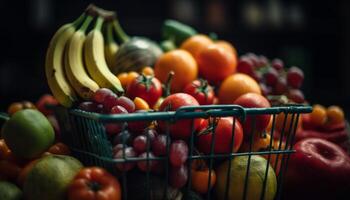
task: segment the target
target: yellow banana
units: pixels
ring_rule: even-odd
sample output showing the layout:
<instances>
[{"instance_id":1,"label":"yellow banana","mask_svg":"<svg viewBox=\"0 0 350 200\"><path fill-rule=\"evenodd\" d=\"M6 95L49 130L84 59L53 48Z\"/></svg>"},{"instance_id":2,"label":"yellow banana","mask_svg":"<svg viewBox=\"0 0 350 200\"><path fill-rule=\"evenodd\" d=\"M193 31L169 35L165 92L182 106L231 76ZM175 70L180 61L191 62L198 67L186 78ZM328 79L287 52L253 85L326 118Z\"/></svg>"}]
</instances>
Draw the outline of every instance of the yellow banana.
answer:
<instances>
[{"instance_id":1,"label":"yellow banana","mask_svg":"<svg viewBox=\"0 0 350 200\"><path fill-rule=\"evenodd\" d=\"M107 39L104 49L106 62L108 66L110 69L114 67L116 63L116 55L119 47L117 43L115 41L113 37L113 27L112 23L109 23L107 26L107 36L106 41Z\"/></svg>"},{"instance_id":2,"label":"yellow banana","mask_svg":"<svg viewBox=\"0 0 350 200\"><path fill-rule=\"evenodd\" d=\"M98 17L95 27L87 36L85 41L84 48L84 56L87 69L89 73L93 80L95 80L97 84L101 87L108 88L117 93L122 93L123 89L121 83L117 77L110 71L106 62L104 52L104 40L103 36L101 32L101 28L103 23L103 17Z\"/></svg>"},{"instance_id":3,"label":"yellow banana","mask_svg":"<svg viewBox=\"0 0 350 200\"><path fill-rule=\"evenodd\" d=\"M83 47L86 37L85 32L94 17L87 16L81 27L74 33L69 42L67 48L65 58L65 70L69 81L73 87L80 97L86 100L90 100L95 91L99 89L99 85L95 81L90 78L88 74L85 70L83 58Z\"/></svg>"},{"instance_id":4,"label":"yellow banana","mask_svg":"<svg viewBox=\"0 0 350 200\"><path fill-rule=\"evenodd\" d=\"M65 47L67 43L74 33L77 27L82 21L86 17L83 13L77 20L72 23L65 24L58 29L51 40L46 54L45 67L45 71L47 79L48 84L52 93L57 100L62 105L66 107L71 107L73 103L77 98L76 94L75 94L74 90L69 83L65 75L64 68L64 64L63 62Z\"/></svg>"}]
</instances>

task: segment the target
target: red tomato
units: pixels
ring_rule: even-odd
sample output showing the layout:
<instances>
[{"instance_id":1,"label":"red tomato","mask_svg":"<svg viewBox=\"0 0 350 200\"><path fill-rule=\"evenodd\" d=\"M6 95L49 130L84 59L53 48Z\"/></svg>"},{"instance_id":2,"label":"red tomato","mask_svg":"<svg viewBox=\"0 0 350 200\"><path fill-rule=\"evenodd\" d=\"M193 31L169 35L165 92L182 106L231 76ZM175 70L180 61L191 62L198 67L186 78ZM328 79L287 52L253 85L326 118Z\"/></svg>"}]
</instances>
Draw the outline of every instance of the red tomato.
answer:
<instances>
[{"instance_id":1,"label":"red tomato","mask_svg":"<svg viewBox=\"0 0 350 200\"><path fill-rule=\"evenodd\" d=\"M235 119L234 139L232 140L233 117L223 117L218 120L215 132L214 154L219 154L226 153L237 152L241 145L243 140L243 132L242 127L239 121ZM210 154L212 139L213 141L213 132L211 131L208 133L204 133L198 136L198 142L197 146L199 151L205 154ZM234 149L229 149L233 140L234 141L233 148Z\"/></svg>"},{"instance_id":2,"label":"red tomato","mask_svg":"<svg viewBox=\"0 0 350 200\"><path fill-rule=\"evenodd\" d=\"M243 95L242 95L235 100L234 103L246 108L266 108L270 107L270 103L269 102L266 98L259 94L253 93L247 93ZM261 115L251 116L247 116L247 117L244 124L243 125L244 133L247 134L251 134L252 128L253 117L256 117L255 124L255 130L259 132L264 131L267 127L269 123L271 117L267 114L263 115L259 114Z\"/></svg>"},{"instance_id":3,"label":"red tomato","mask_svg":"<svg viewBox=\"0 0 350 200\"><path fill-rule=\"evenodd\" d=\"M68 199L71 200L121 200L121 188L119 183L117 179L102 168L96 167L90 167L81 169L75 177L68 189Z\"/></svg>"},{"instance_id":4,"label":"red tomato","mask_svg":"<svg viewBox=\"0 0 350 200\"><path fill-rule=\"evenodd\" d=\"M175 93L165 98L161 105L160 106L159 111L175 111L179 108L183 106L199 106L199 104L195 98L188 94L184 93ZM169 124L170 128L169 130L170 132L171 137L175 139L184 139L184 140L188 139L191 135L191 131L192 119L181 119L183 120L179 120L174 123ZM167 122L165 121L159 121L159 127L164 133L167 129ZM196 131L201 122L201 119L193 119L194 121L194 128Z\"/></svg>"},{"instance_id":5,"label":"red tomato","mask_svg":"<svg viewBox=\"0 0 350 200\"><path fill-rule=\"evenodd\" d=\"M157 101L162 95L162 87L160 81L156 78L152 76L147 76L142 74L132 81L128 86L126 94L129 98L133 100L135 97L139 97L143 99L148 103L150 107L153 107L154 105Z\"/></svg>"},{"instance_id":6,"label":"red tomato","mask_svg":"<svg viewBox=\"0 0 350 200\"><path fill-rule=\"evenodd\" d=\"M184 92L185 93L189 94L195 98L201 106L202 105L209 105L213 104L214 100L214 92L213 88L209 85L208 85L207 81L201 79L199 80L195 80L190 83L185 87Z\"/></svg>"}]
</instances>

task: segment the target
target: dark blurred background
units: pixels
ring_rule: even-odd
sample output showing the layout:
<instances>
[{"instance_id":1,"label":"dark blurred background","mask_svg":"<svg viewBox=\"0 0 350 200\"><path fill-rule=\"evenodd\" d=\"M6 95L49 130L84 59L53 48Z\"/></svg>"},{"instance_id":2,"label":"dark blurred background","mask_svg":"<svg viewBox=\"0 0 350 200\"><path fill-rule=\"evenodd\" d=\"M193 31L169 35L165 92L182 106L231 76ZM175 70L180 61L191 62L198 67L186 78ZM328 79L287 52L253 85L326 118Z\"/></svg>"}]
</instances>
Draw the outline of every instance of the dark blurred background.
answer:
<instances>
[{"instance_id":1,"label":"dark blurred background","mask_svg":"<svg viewBox=\"0 0 350 200\"><path fill-rule=\"evenodd\" d=\"M249 52L264 55L270 58L281 58L288 67L296 65L305 71L305 80L303 86L304 93L309 102L327 105L337 104L344 108L348 117L350 113L350 43L350 1L323 1L259 0L234 0L230 1L216 0L177 0L147 1L143 0L111 1L25 0L27 1L8 1L2 2L0 15L2 20L0 31L1 44L0 63L0 108L3 112L12 101L28 100L35 101L44 93L49 92L44 73L45 52L49 42L54 33L60 26L77 18L89 3L93 2L102 8L117 11L122 26L129 35L143 35L159 41L161 37L160 30L163 20L169 18L177 19L194 27L201 32L206 33L213 32L217 33L220 39L225 39L233 43L240 55Z\"/></svg>"}]
</instances>

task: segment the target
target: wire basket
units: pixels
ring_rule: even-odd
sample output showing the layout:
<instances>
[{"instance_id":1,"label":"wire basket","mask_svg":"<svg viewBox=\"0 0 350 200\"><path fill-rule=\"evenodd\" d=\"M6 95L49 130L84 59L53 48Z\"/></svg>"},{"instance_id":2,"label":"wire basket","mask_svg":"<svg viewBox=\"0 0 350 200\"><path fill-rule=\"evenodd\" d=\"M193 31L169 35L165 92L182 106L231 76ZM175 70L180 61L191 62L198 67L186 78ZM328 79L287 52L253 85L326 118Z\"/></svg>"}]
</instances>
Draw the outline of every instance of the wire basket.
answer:
<instances>
[{"instance_id":1,"label":"wire basket","mask_svg":"<svg viewBox=\"0 0 350 200\"><path fill-rule=\"evenodd\" d=\"M248 194L249 180L245 177L249 177L251 161L251 157L254 155L264 156L267 160L266 169L259 199L265 199L266 184L267 180L269 165L279 172L277 176L277 191L274 199L281 199L283 179L284 174L287 170L289 155L294 152L293 147L295 133L298 125L300 114L311 112L312 108L308 106L300 105L288 105L280 107L262 108L245 108L235 105L211 105L209 106L190 106L182 107L176 111L161 112L136 113L113 115L107 115L87 112L75 109L70 110L60 107L56 108L56 115L60 124L62 140L71 148L73 155L83 162L86 166L101 166L120 178L122 189L122 193L123 199L136 199L130 191L129 185L130 179L134 179L133 172L121 172L116 169L116 164L143 161L147 161L147 168L152 160L157 160L164 163L164 172L161 176L161 180L164 181L164 192L161 198L155 196L152 190L152 182L155 176L149 171L142 173L145 177L144 181L137 187L143 187L147 194L138 199L166 199L171 189L166 185L169 181L169 142L167 142L167 156L150 158L147 150L147 158L129 158L125 156L125 147L123 150L123 157L119 159L113 159L112 151L113 147L103 125L110 123L114 123L144 121L167 121L167 126L165 133L169 137L169 125L177 121L185 119L191 120L192 126L191 135L188 141L189 153L187 161L188 171L188 180L186 185L182 189L182 197L177 199L199 199L191 197L191 167L194 160L205 160L209 168L209 174L224 160L231 160L238 156L247 156L247 169L245 173L244 189L242 199L249 199ZM248 151L244 152L233 152L225 154L214 154L215 132L215 126L213 132L211 148L211 153L206 155L196 154L195 147L196 132L193 125L194 119L203 118L218 118L220 117L233 117L233 127L237 120L244 121L247 117L251 117L252 121L252 133L247 139L249 143ZM268 148L262 151L252 151L254 130L256 117L260 115L271 115L272 124L270 132L270 136L279 140L278 148L272 148L272 138ZM281 113L285 113L281 130L278 135L275 135L276 118ZM209 175L208 185L209 191L201 196L204 199L217 199L213 192L216 188L209 188L211 176ZM228 191L230 187L236 187L229 184L229 179L231 170L227 170L226 189L225 187L224 199L229 199ZM234 131L232 132L231 150L234 142ZM272 156L275 156L275 163L271 163ZM232 168L230 161L228 169ZM285 145L281 145L283 140Z\"/></svg>"}]
</instances>

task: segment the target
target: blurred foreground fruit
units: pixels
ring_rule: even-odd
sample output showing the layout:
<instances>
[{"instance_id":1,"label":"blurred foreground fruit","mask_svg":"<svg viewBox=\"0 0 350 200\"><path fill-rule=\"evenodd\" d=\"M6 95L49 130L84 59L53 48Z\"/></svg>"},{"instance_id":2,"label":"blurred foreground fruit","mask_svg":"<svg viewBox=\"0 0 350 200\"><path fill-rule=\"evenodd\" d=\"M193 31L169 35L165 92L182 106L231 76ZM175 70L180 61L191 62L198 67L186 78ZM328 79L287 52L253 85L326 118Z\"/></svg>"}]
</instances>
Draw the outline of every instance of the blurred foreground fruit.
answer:
<instances>
[{"instance_id":1,"label":"blurred foreground fruit","mask_svg":"<svg viewBox=\"0 0 350 200\"><path fill-rule=\"evenodd\" d=\"M10 149L16 156L29 159L34 158L40 155L51 146L54 141L55 137L54 129L46 117L40 112L36 110L30 109L26 109L16 112L4 125L2 131L2 136Z\"/></svg>"},{"instance_id":2,"label":"blurred foreground fruit","mask_svg":"<svg viewBox=\"0 0 350 200\"><path fill-rule=\"evenodd\" d=\"M244 176L246 175L248 160L248 156L239 156L234 158L231 162L231 167L229 170L229 160L220 165L216 171L217 176L216 191L218 199L225 199L225 190L226 186L228 187L227 200L243 199L244 187L245 186L244 182L248 181L247 189L246 194L246 199L253 200L257 200L261 199L263 184L266 171L267 161L264 157L256 155L251 156L250 165L249 177ZM275 196L277 189L277 181L275 173L271 166L269 166L265 189L265 194L263 199L269 200L273 200ZM230 169L230 176L229 183L227 186L227 173Z\"/></svg>"},{"instance_id":3,"label":"blurred foreground fruit","mask_svg":"<svg viewBox=\"0 0 350 200\"><path fill-rule=\"evenodd\" d=\"M336 124L340 123L344 121L344 111L338 106L333 105L333 106L328 107L326 113L327 111L327 114L328 122L332 124Z\"/></svg>"},{"instance_id":4,"label":"blurred foreground fruit","mask_svg":"<svg viewBox=\"0 0 350 200\"><path fill-rule=\"evenodd\" d=\"M28 101L24 101L20 102L15 102L11 104L8 108L7 113L11 116L18 111L25 109L34 109L36 108L34 104Z\"/></svg>"},{"instance_id":5,"label":"blurred foreground fruit","mask_svg":"<svg viewBox=\"0 0 350 200\"><path fill-rule=\"evenodd\" d=\"M0 199L3 200L21 200L23 195L21 190L15 185L9 182L1 181L0 182Z\"/></svg>"},{"instance_id":6,"label":"blurred foreground fruit","mask_svg":"<svg viewBox=\"0 0 350 200\"><path fill-rule=\"evenodd\" d=\"M309 138L300 141L293 146L297 153L291 154L287 172L285 178L284 189L285 199L323 199L321 200L330 199L346 199L350 185L350 160L347 154L337 145L323 139L313 138Z\"/></svg>"},{"instance_id":7,"label":"blurred foreground fruit","mask_svg":"<svg viewBox=\"0 0 350 200\"><path fill-rule=\"evenodd\" d=\"M219 103L224 104L231 104L240 96L247 93L252 93L261 94L261 90L258 84L254 79L247 75L245 74L237 73L227 77L222 83L220 86L218 94L219 102Z\"/></svg>"},{"instance_id":8,"label":"blurred foreground fruit","mask_svg":"<svg viewBox=\"0 0 350 200\"><path fill-rule=\"evenodd\" d=\"M190 37L183 42L180 47L180 48L189 52L193 57L193 58L197 59L197 58L201 51L211 44L213 44L213 41L206 35L199 34Z\"/></svg>"},{"instance_id":9,"label":"blurred foreground fruit","mask_svg":"<svg viewBox=\"0 0 350 200\"><path fill-rule=\"evenodd\" d=\"M57 106L59 103L52 95L48 94L43 94L36 103L36 108L45 115L51 115L53 114L53 110L46 107L50 105L55 106Z\"/></svg>"},{"instance_id":10,"label":"blurred foreground fruit","mask_svg":"<svg viewBox=\"0 0 350 200\"><path fill-rule=\"evenodd\" d=\"M77 173L82 167L82 164L76 159L70 156L50 155L42 158L37 161L29 172L25 180L23 188L24 195L27 200L37 200L41 199L52 200L66 200L67 190L69 185Z\"/></svg>"},{"instance_id":11,"label":"blurred foreground fruit","mask_svg":"<svg viewBox=\"0 0 350 200\"><path fill-rule=\"evenodd\" d=\"M68 199L71 200L121 200L121 188L118 180L112 175L103 168L95 167L87 167L89 168L84 168L80 170L74 178L70 185L68 189Z\"/></svg>"}]
</instances>

